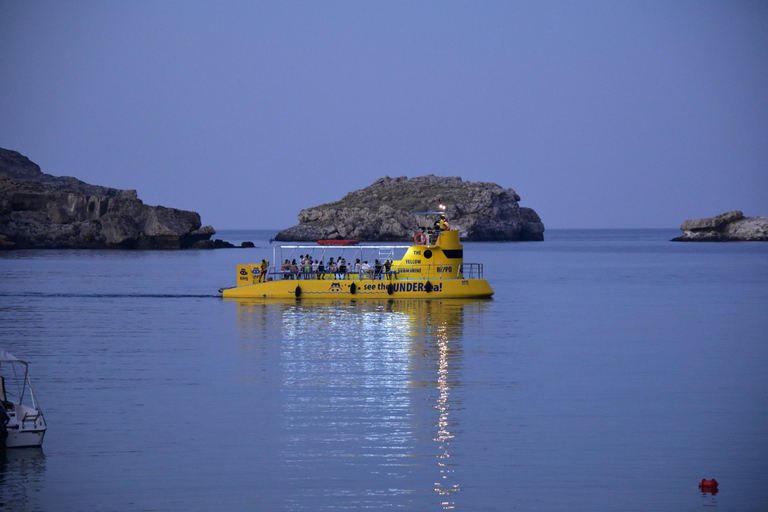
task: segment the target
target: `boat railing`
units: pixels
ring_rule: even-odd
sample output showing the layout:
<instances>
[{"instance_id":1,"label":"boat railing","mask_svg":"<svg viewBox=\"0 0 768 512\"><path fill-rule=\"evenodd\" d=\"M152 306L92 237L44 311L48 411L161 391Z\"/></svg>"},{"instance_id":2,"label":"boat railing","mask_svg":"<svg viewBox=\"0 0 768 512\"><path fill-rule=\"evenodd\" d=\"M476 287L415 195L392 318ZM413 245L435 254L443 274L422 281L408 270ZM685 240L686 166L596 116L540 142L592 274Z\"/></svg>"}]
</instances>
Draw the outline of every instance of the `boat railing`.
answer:
<instances>
[{"instance_id":1,"label":"boat railing","mask_svg":"<svg viewBox=\"0 0 768 512\"><path fill-rule=\"evenodd\" d=\"M406 245L355 245L351 246L335 245L286 245L278 244L273 247L273 263L279 265L287 259L289 262L307 255L311 256L313 260L328 262L330 258L342 258L353 263L357 258L362 261L369 260L372 265L375 259L393 261L402 257L410 247Z\"/></svg>"},{"instance_id":2,"label":"boat railing","mask_svg":"<svg viewBox=\"0 0 768 512\"><path fill-rule=\"evenodd\" d=\"M459 268L458 274L454 276L447 265L410 265L401 269L396 268L376 270L375 268L365 271L346 270L346 272L326 270L322 272L313 270L308 271L303 269L292 271L270 266L261 281L284 280L388 280L422 279L426 276L434 275L436 269L437 279L483 279L483 265L479 263L463 263Z\"/></svg>"},{"instance_id":3,"label":"boat railing","mask_svg":"<svg viewBox=\"0 0 768 512\"><path fill-rule=\"evenodd\" d=\"M460 273L463 275L465 279L483 279L483 264L479 263L463 263L460 268Z\"/></svg>"},{"instance_id":4,"label":"boat railing","mask_svg":"<svg viewBox=\"0 0 768 512\"><path fill-rule=\"evenodd\" d=\"M385 271L386 270L377 271L373 269L366 271L351 271L347 270L346 272L325 270L321 272L313 270L309 271L304 270L292 271L283 270L273 267L269 267L265 280L269 281L274 280L346 280L350 279L361 280L365 279L372 280L376 280L397 278L399 272L395 270Z\"/></svg>"},{"instance_id":5,"label":"boat railing","mask_svg":"<svg viewBox=\"0 0 768 512\"><path fill-rule=\"evenodd\" d=\"M35 410L34 412L25 412L25 413L22 419L22 424L25 428L27 423L30 423L36 427L39 419L40 419L41 415L39 411Z\"/></svg>"}]
</instances>

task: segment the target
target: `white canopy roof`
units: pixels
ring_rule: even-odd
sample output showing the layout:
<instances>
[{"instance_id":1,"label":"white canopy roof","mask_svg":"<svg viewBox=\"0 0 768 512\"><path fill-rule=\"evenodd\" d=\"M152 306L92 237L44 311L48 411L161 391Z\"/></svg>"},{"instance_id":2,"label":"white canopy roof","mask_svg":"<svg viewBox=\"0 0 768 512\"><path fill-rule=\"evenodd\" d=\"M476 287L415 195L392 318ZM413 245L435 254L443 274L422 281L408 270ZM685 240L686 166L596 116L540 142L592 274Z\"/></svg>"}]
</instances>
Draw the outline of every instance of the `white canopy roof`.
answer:
<instances>
[{"instance_id":1,"label":"white canopy roof","mask_svg":"<svg viewBox=\"0 0 768 512\"><path fill-rule=\"evenodd\" d=\"M0 348L0 361L20 361L20 360L8 352L4 349Z\"/></svg>"}]
</instances>

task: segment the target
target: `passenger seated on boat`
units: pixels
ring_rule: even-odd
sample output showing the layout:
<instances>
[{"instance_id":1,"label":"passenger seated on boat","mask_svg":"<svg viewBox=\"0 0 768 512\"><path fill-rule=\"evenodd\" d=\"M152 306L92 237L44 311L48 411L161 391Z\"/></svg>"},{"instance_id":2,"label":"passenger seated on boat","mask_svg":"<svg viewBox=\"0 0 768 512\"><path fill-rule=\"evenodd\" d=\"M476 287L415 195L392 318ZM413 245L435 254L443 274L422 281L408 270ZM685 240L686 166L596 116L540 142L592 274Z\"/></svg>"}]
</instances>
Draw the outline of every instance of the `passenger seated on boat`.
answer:
<instances>
[{"instance_id":1,"label":"passenger seated on boat","mask_svg":"<svg viewBox=\"0 0 768 512\"><path fill-rule=\"evenodd\" d=\"M399 272L395 269L392 269L392 263L390 260L386 260L384 264L384 273L390 280L393 278L397 278Z\"/></svg>"},{"instance_id":2,"label":"passenger seated on boat","mask_svg":"<svg viewBox=\"0 0 768 512\"><path fill-rule=\"evenodd\" d=\"M342 279L346 279L347 267L345 259L342 258L340 264L339 262L338 269L337 278Z\"/></svg>"},{"instance_id":3,"label":"passenger seated on boat","mask_svg":"<svg viewBox=\"0 0 768 512\"><path fill-rule=\"evenodd\" d=\"M327 274L331 275L336 274L337 270L337 264L334 262L333 258L331 258L328 266L328 270Z\"/></svg>"},{"instance_id":4,"label":"passenger seated on boat","mask_svg":"<svg viewBox=\"0 0 768 512\"><path fill-rule=\"evenodd\" d=\"M360 268L360 278L370 278L371 268L368 262L369 261L364 261Z\"/></svg>"},{"instance_id":5,"label":"passenger seated on boat","mask_svg":"<svg viewBox=\"0 0 768 512\"><path fill-rule=\"evenodd\" d=\"M317 266L316 273L318 279L324 279L325 275L325 267L322 260L320 260Z\"/></svg>"},{"instance_id":6,"label":"passenger seated on boat","mask_svg":"<svg viewBox=\"0 0 768 512\"><path fill-rule=\"evenodd\" d=\"M360 277L361 265L360 259L356 259L356 263L355 261L353 272L359 275Z\"/></svg>"},{"instance_id":7,"label":"passenger seated on boat","mask_svg":"<svg viewBox=\"0 0 768 512\"><path fill-rule=\"evenodd\" d=\"M281 266L281 269L282 279L290 279L290 263L288 259L287 258Z\"/></svg>"},{"instance_id":8,"label":"passenger seated on boat","mask_svg":"<svg viewBox=\"0 0 768 512\"><path fill-rule=\"evenodd\" d=\"M381 263L380 263L378 259L376 259L374 265L374 279L381 279L382 268L383 268Z\"/></svg>"}]
</instances>

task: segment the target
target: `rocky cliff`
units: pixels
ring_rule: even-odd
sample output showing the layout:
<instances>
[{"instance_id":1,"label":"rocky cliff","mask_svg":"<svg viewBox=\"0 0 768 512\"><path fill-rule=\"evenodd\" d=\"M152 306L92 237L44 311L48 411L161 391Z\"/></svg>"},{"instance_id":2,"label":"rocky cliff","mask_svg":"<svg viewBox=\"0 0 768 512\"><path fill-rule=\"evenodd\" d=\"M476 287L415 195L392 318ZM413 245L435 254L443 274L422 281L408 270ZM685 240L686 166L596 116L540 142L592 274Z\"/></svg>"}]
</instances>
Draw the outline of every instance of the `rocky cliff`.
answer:
<instances>
[{"instance_id":1,"label":"rocky cliff","mask_svg":"<svg viewBox=\"0 0 768 512\"><path fill-rule=\"evenodd\" d=\"M88 184L71 177L58 177L42 173L39 166L17 152L0 148L0 248L99 248L174 249L189 247L196 242L209 239L215 232L211 226L202 227L199 213L158 206L148 206L138 199L136 190L122 190Z\"/></svg>"},{"instance_id":2,"label":"rocky cliff","mask_svg":"<svg viewBox=\"0 0 768 512\"><path fill-rule=\"evenodd\" d=\"M714 217L691 220L686 220L681 226L682 236L674 238L673 241L768 241L768 217L759 216L755 217L744 217L742 211L730 211Z\"/></svg>"},{"instance_id":3,"label":"rocky cliff","mask_svg":"<svg viewBox=\"0 0 768 512\"><path fill-rule=\"evenodd\" d=\"M363 241L397 241L412 240L415 233L429 222L425 217L417 218L413 212L437 209L439 204L446 205L451 228L459 230L461 238L471 241L543 241L544 224L534 210L519 206L520 198L516 192L493 183L467 182L458 177L441 177L429 175L409 179L405 177L383 177L364 189L351 192L339 201L302 210L298 216L299 224L278 233L276 241L314 241L322 239L355 239Z\"/></svg>"}]
</instances>

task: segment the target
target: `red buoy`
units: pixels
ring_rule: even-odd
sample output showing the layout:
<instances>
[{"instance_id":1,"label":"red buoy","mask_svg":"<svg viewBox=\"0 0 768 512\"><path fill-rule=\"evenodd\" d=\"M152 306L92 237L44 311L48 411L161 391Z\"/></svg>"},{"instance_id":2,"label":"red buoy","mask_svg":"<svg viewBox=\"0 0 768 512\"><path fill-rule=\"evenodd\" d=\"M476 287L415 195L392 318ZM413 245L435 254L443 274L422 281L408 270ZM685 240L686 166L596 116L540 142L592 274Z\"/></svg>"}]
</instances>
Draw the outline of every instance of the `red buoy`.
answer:
<instances>
[{"instance_id":1,"label":"red buoy","mask_svg":"<svg viewBox=\"0 0 768 512\"><path fill-rule=\"evenodd\" d=\"M713 478L714 479L703 479L699 484L699 488L703 491L716 491L718 488L718 484L717 480Z\"/></svg>"}]
</instances>

